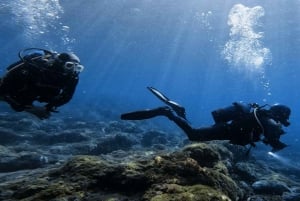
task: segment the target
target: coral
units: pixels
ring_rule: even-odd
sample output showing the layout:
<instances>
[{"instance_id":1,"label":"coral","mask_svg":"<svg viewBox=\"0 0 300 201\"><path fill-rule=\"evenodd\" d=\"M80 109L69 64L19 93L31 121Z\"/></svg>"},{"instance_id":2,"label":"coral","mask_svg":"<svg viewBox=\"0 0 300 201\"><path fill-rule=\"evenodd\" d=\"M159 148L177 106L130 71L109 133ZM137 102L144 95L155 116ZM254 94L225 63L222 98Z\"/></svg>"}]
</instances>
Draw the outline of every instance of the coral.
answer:
<instances>
[{"instance_id":1,"label":"coral","mask_svg":"<svg viewBox=\"0 0 300 201\"><path fill-rule=\"evenodd\" d=\"M167 144L168 141L167 140L165 136L166 134L161 132L153 131L149 131L144 133L142 138L141 141L141 145L145 147L149 147L155 144Z\"/></svg>"},{"instance_id":2,"label":"coral","mask_svg":"<svg viewBox=\"0 0 300 201\"><path fill-rule=\"evenodd\" d=\"M224 194L217 191L210 187L202 185L185 186L181 186L176 184L166 184L162 185L158 185L156 186L152 189L145 193L144 198L145 200L154 201L167 201L165 200L172 201L209 201L213 200L224 201L231 201L231 199L229 198Z\"/></svg>"},{"instance_id":3,"label":"coral","mask_svg":"<svg viewBox=\"0 0 300 201\"><path fill-rule=\"evenodd\" d=\"M189 145L184 148L183 151L188 153L189 157L190 157L197 161L198 164L202 166L209 167L213 167L215 163L217 163L220 159L221 158L218 152L213 149L212 147L207 144L203 143L194 143L196 144Z\"/></svg>"},{"instance_id":4,"label":"coral","mask_svg":"<svg viewBox=\"0 0 300 201\"><path fill-rule=\"evenodd\" d=\"M14 191L20 189L6 198L12 198L31 200L37 200L50 199L66 198L72 196L78 199L97 193L107 200L117 198L108 196L111 194L130 198L137 197L143 197L145 201L168 200L237 200L240 195L239 189L233 180L227 175L208 167L203 167L194 159L190 157L189 153L202 153L202 157L212 161L206 163L211 164L221 164L217 160L218 154L213 152L209 146L195 145L174 153L156 156L151 160L142 160L121 164L110 163L96 156L76 156L71 159L61 167L39 175L33 180L28 179L22 181L12 182L8 185L1 184L2 191Z\"/></svg>"},{"instance_id":5,"label":"coral","mask_svg":"<svg viewBox=\"0 0 300 201\"><path fill-rule=\"evenodd\" d=\"M260 171L262 170L258 165L244 162L239 162L235 164L235 169L234 167L235 172L239 175L240 178L246 181L253 182L259 178L261 178L265 172Z\"/></svg>"},{"instance_id":6,"label":"coral","mask_svg":"<svg viewBox=\"0 0 300 201\"><path fill-rule=\"evenodd\" d=\"M71 200L94 201L123 201L128 200L132 201L187 200L213 200L256 201L261 200L276 201L283 200L290 201L299 200L300 190L298 179L299 169L285 166L255 150L248 154L249 148L230 144L226 141L214 141L202 143L192 143L184 140L180 133L167 133L153 129L150 125L137 124L132 122L106 121L84 121L80 118L53 118L43 122L30 119L24 114L21 120L19 115L4 115L0 122L1 131L0 154L0 200L22 200L26 201L45 200L54 201ZM298 153L292 153L296 163L299 157ZM91 156L85 154L92 154L100 156Z\"/></svg>"},{"instance_id":7,"label":"coral","mask_svg":"<svg viewBox=\"0 0 300 201\"><path fill-rule=\"evenodd\" d=\"M100 154L104 154L109 153L113 151L121 149L122 150L128 150L136 143L126 136L118 134L114 136L105 140L102 142L98 143L96 147L90 151L90 154L96 155Z\"/></svg>"},{"instance_id":8,"label":"coral","mask_svg":"<svg viewBox=\"0 0 300 201\"><path fill-rule=\"evenodd\" d=\"M266 194L277 195L281 195L285 192L290 192L290 190L286 184L282 182L269 180L260 180L253 183L252 186L255 192L259 193L260 194Z\"/></svg>"}]
</instances>

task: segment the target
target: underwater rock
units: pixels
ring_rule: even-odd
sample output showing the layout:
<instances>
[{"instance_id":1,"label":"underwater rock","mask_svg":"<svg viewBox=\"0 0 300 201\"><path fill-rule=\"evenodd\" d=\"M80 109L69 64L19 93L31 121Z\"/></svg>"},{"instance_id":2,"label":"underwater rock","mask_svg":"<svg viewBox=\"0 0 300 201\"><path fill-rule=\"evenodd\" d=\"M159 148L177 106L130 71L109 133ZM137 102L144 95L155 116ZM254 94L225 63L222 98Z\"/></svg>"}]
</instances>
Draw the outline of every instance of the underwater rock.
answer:
<instances>
[{"instance_id":1,"label":"underwater rock","mask_svg":"<svg viewBox=\"0 0 300 201\"><path fill-rule=\"evenodd\" d=\"M199 165L205 167L213 167L221 158L218 152L213 149L214 148L209 145L204 143L195 143L185 147L183 150L183 152L187 153L192 159L196 160Z\"/></svg>"},{"instance_id":2,"label":"underwater rock","mask_svg":"<svg viewBox=\"0 0 300 201\"><path fill-rule=\"evenodd\" d=\"M150 147L156 144L160 144L164 145L168 143L167 139L166 138L166 134L162 132L156 131L149 131L144 133L143 133L141 141L141 145L145 147Z\"/></svg>"},{"instance_id":3,"label":"underwater rock","mask_svg":"<svg viewBox=\"0 0 300 201\"><path fill-rule=\"evenodd\" d=\"M281 196L275 195L269 196L271 195L253 195L244 200L249 201L283 201Z\"/></svg>"},{"instance_id":4,"label":"underwater rock","mask_svg":"<svg viewBox=\"0 0 300 201\"><path fill-rule=\"evenodd\" d=\"M21 141L25 140L26 138L25 136L21 136L17 134L17 133L12 130L11 130L4 128L0 128L0 144L3 145L10 145L19 143Z\"/></svg>"},{"instance_id":5,"label":"underwater rock","mask_svg":"<svg viewBox=\"0 0 300 201\"><path fill-rule=\"evenodd\" d=\"M153 201L170 201L168 200L177 201L208 201L212 200L221 201L231 201L231 199L226 195L219 191L215 190L211 187L199 184L200 185L187 186L183 186L175 184L164 184L160 185L157 185L153 186L153 188L146 192L144 196L143 195L143 199Z\"/></svg>"},{"instance_id":6,"label":"underwater rock","mask_svg":"<svg viewBox=\"0 0 300 201\"><path fill-rule=\"evenodd\" d=\"M225 141L209 141L211 142L206 142L206 144L209 144L214 150L218 152L222 159L222 160L226 160L233 161L235 159L236 155L234 155L232 151L227 147L230 147L232 149L231 145L227 142Z\"/></svg>"},{"instance_id":7,"label":"underwater rock","mask_svg":"<svg viewBox=\"0 0 300 201\"><path fill-rule=\"evenodd\" d=\"M165 150L168 148L163 144L153 144L152 146L153 150Z\"/></svg>"},{"instance_id":8,"label":"underwater rock","mask_svg":"<svg viewBox=\"0 0 300 201\"><path fill-rule=\"evenodd\" d=\"M250 182L253 182L257 180L262 177L262 176L266 174L266 172L263 168L256 164L254 164L247 162L239 162L235 164L234 169L235 173L243 180Z\"/></svg>"},{"instance_id":9,"label":"underwater rock","mask_svg":"<svg viewBox=\"0 0 300 201\"><path fill-rule=\"evenodd\" d=\"M235 162L245 161L249 161L252 158L251 155L248 154L249 150L250 149L245 146L241 146L232 144L226 141L221 141L216 143L220 144L220 143L230 151L232 155Z\"/></svg>"},{"instance_id":10,"label":"underwater rock","mask_svg":"<svg viewBox=\"0 0 300 201\"><path fill-rule=\"evenodd\" d=\"M201 201L206 200L263 201L292 201L299 200L299 191L295 190L299 185L297 179L299 174L286 168L286 172L289 178L297 178L289 180L275 175L280 164L271 166L267 161L256 161L252 155L255 151L250 152L250 158L246 155L248 148L232 145L225 141L214 141L202 143L192 143L185 139L182 133L169 133L162 131L154 131L151 126L148 130L146 125L141 123L110 121L86 121L69 115L66 119L56 116L44 121L38 121L25 115L10 115L6 118L0 114L0 128L7 132L7 143L0 147L0 166L3 170L0 174L0 200L24 200L28 201L43 200L59 201L66 200L106 201L110 200L119 201L142 201L174 200ZM285 187L277 195L271 194L261 194L257 191L253 191L252 182L261 181L268 181L281 182ZM101 156L90 156L82 154L92 154ZM21 122L19 126L13 126L19 121Z\"/></svg>"},{"instance_id":11,"label":"underwater rock","mask_svg":"<svg viewBox=\"0 0 300 201\"><path fill-rule=\"evenodd\" d=\"M32 138L32 142L39 144L46 145L51 145L59 143L72 143L85 141L89 139L89 138L84 135L80 133L67 131L62 133L50 135L46 134L35 134Z\"/></svg>"},{"instance_id":12,"label":"underwater rock","mask_svg":"<svg viewBox=\"0 0 300 201\"><path fill-rule=\"evenodd\" d=\"M116 150L129 150L136 142L131 139L130 139L125 135L118 134L114 136L109 138L108 138L97 144L97 146L90 151L89 154L96 155L102 154L106 154L112 152Z\"/></svg>"},{"instance_id":13,"label":"underwater rock","mask_svg":"<svg viewBox=\"0 0 300 201\"><path fill-rule=\"evenodd\" d=\"M188 147L188 152L179 151L170 154L158 155L150 160L145 160L133 161L119 164L117 163L108 162L97 156L75 156L59 168L44 173L36 176L34 180L28 178L21 181L17 179L8 183L4 183L0 184L0 200L24 199L29 201L34 200L53 200L57 199L64 200L71 198L74 200L82 200L87 197L98 197L98 200L111 199L119 200L120 196L124 200L142 200L146 201L173 200L189 200L193 201L200 200L238 200L242 195L237 185L229 176L211 168L200 166L198 162L194 159L189 157L188 153L200 153L201 146ZM218 156L211 157L209 152L203 151L202 157L205 158L205 152L214 161ZM202 146L204 150L208 150L211 148Z\"/></svg>"},{"instance_id":14,"label":"underwater rock","mask_svg":"<svg viewBox=\"0 0 300 201\"><path fill-rule=\"evenodd\" d=\"M16 154L12 154L4 156L0 158L0 172L11 172L19 170L30 169L34 169L39 168L44 166L44 165L49 163L49 161L48 157L34 153L20 153Z\"/></svg>"},{"instance_id":15,"label":"underwater rock","mask_svg":"<svg viewBox=\"0 0 300 201\"><path fill-rule=\"evenodd\" d=\"M43 123L39 122L40 121L34 118L27 118L26 116L22 118L21 118L18 120L16 125L14 126L17 128L21 130L25 128L30 128L36 130L40 129L42 124Z\"/></svg>"},{"instance_id":16,"label":"underwater rock","mask_svg":"<svg viewBox=\"0 0 300 201\"><path fill-rule=\"evenodd\" d=\"M111 121L105 128L105 132L108 133L126 132L130 132L128 133L132 132L130 131L139 132L139 129L138 129L131 125L127 123L125 123L118 121Z\"/></svg>"},{"instance_id":17,"label":"underwater rock","mask_svg":"<svg viewBox=\"0 0 300 201\"><path fill-rule=\"evenodd\" d=\"M283 197L284 201L299 201L300 199L300 187L299 185L296 187L292 187L290 188L291 192L285 192L283 193Z\"/></svg>"},{"instance_id":18,"label":"underwater rock","mask_svg":"<svg viewBox=\"0 0 300 201\"><path fill-rule=\"evenodd\" d=\"M135 134L142 133L144 132L142 128L138 127L136 124L128 122L125 123L121 125L118 126L121 127L121 131L126 133Z\"/></svg>"},{"instance_id":19,"label":"underwater rock","mask_svg":"<svg viewBox=\"0 0 300 201\"><path fill-rule=\"evenodd\" d=\"M292 192L290 193L284 192L283 196L282 196L284 201L299 201L300 199L300 193Z\"/></svg>"},{"instance_id":20,"label":"underwater rock","mask_svg":"<svg viewBox=\"0 0 300 201\"><path fill-rule=\"evenodd\" d=\"M279 181L269 180L260 180L253 183L252 186L255 192L261 194L281 195L285 192L290 192L290 190L288 186L284 183Z\"/></svg>"}]
</instances>

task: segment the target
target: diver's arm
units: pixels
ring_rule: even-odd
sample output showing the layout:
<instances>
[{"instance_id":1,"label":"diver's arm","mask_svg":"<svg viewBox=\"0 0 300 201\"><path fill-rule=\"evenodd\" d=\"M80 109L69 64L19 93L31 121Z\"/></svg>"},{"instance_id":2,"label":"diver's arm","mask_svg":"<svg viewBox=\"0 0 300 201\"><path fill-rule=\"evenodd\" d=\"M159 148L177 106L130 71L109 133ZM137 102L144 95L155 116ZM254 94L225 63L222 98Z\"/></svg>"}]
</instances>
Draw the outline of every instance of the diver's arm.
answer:
<instances>
[{"instance_id":1,"label":"diver's arm","mask_svg":"<svg viewBox=\"0 0 300 201\"><path fill-rule=\"evenodd\" d=\"M48 119L51 115L50 111L49 110L48 111L46 107L42 106L35 106L31 105L33 106L27 106L24 110L24 111L34 115L40 119Z\"/></svg>"},{"instance_id":2,"label":"diver's arm","mask_svg":"<svg viewBox=\"0 0 300 201\"><path fill-rule=\"evenodd\" d=\"M269 141L269 143L272 148L272 152L276 152L281 150L288 146L289 145L287 145L284 143L278 140L271 140L273 141Z\"/></svg>"},{"instance_id":3,"label":"diver's arm","mask_svg":"<svg viewBox=\"0 0 300 201\"><path fill-rule=\"evenodd\" d=\"M50 117L50 111L48 111L46 107L43 107L31 105L23 105L19 103L15 100L12 98L8 96L0 96L0 100L2 100L8 103L11 107L11 108L17 112L22 112L24 111L32 114L36 116L41 119L46 119Z\"/></svg>"},{"instance_id":4,"label":"diver's arm","mask_svg":"<svg viewBox=\"0 0 300 201\"><path fill-rule=\"evenodd\" d=\"M280 123L278 123L274 120L270 118L261 118L261 121L264 128L264 135L265 139L262 141L266 144L269 144L273 149L272 148L272 152L278 151L286 147L287 145L281 142L280 139L281 135L285 133Z\"/></svg>"},{"instance_id":5,"label":"diver's arm","mask_svg":"<svg viewBox=\"0 0 300 201\"><path fill-rule=\"evenodd\" d=\"M11 107L11 108L17 112L21 112L24 111L24 110L26 106L25 106L22 104L21 104L18 102L13 98L7 95L3 95L5 96L1 96L0 100L7 102Z\"/></svg>"},{"instance_id":6,"label":"diver's arm","mask_svg":"<svg viewBox=\"0 0 300 201\"><path fill-rule=\"evenodd\" d=\"M70 81L67 86L63 88L61 93L57 96L56 96L47 104L44 106L50 111L54 111L55 108L65 104L70 101L73 96L74 93L79 79L77 78L79 77L76 77L71 80Z\"/></svg>"},{"instance_id":7,"label":"diver's arm","mask_svg":"<svg viewBox=\"0 0 300 201\"><path fill-rule=\"evenodd\" d=\"M271 152L276 152L281 150L288 146L288 145L280 141L279 139L265 138L264 140L263 138L263 143L267 144L265 145L270 145L272 148Z\"/></svg>"}]
</instances>

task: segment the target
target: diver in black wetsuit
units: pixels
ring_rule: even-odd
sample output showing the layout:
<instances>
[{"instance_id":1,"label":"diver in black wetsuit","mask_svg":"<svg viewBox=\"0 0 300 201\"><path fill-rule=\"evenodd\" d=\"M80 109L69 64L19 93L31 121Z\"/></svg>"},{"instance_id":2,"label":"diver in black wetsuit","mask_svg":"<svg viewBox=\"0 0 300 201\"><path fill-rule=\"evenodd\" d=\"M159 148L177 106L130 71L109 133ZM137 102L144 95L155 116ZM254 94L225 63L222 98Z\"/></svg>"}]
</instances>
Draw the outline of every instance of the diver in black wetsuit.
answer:
<instances>
[{"instance_id":1,"label":"diver in black wetsuit","mask_svg":"<svg viewBox=\"0 0 300 201\"><path fill-rule=\"evenodd\" d=\"M270 145L273 149L272 152L278 151L286 147L287 145L281 142L280 139L281 135L285 133L282 128L282 125L286 127L290 125L289 118L291 112L290 108L284 105L274 105L269 107L269 109L265 109L266 105L261 107L256 104L247 104L236 102L226 108L213 111L212 114L215 124L209 127L197 128L193 128L186 119L185 114L185 109L173 101L170 100L156 89L149 87L150 91L154 93L158 98L165 102L168 106L122 114L120 119L127 120L139 120L151 118L158 116L166 116L171 120L185 132L190 141L196 141L225 140L229 140L231 144L242 145L250 145L255 146L255 142L262 140L266 145Z\"/></svg>"},{"instance_id":2,"label":"diver in black wetsuit","mask_svg":"<svg viewBox=\"0 0 300 201\"><path fill-rule=\"evenodd\" d=\"M19 52L20 60L7 67L7 72L0 81L0 100L7 102L15 111L26 111L36 116L41 119L45 119L50 117L51 112L56 112L57 107L65 104L70 101L75 91L79 78L79 73L85 68L80 63L79 57L72 53L59 53L37 48L29 48ZM36 101L47 104L40 106L32 104Z\"/></svg>"}]
</instances>

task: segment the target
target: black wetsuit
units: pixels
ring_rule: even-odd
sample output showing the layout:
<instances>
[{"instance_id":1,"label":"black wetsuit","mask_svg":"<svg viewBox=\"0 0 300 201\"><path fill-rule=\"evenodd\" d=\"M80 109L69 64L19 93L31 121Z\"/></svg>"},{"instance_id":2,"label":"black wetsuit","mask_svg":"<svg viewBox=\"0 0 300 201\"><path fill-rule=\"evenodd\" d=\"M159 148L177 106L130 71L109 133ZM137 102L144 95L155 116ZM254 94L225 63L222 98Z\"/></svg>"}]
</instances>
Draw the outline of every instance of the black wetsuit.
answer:
<instances>
[{"instance_id":1,"label":"black wetsuit","mask_svg":"<svg viewBox=\"0 0 300 201\"><path fill-rule=\"evenodd\" d=\"M162 107L150 110L138 111L121 115L121 119L130 120L148 119L160 115L166 116L171 120L185 132L190 141L229 140L231 144L244 145L250 144L254 146L254 143L262 140L265 144L269 144L273 149L274 152L284 148L286 145L279 141L280 137L284 132L282 129L282 125L277 121L275 119L269 111L261 108L251 108L249 104L234 103L227 112L228 118L219 118L213 111L212 113L216 123L212 126L197 128L192 127L187 120L177 115L168 107Z\"/></svg>"},{"instance_id":2,"label":"black wetsuit","mask_svg":"<svg viewBox=\"0 0 300 201\"><path fill-rule=\"evenodd\" d=\"M58 67L53 66L49 67L45 62L41 60L42 61L35 61L34 63L19 61L9 66L6 75L1 79L0 84L0 97L5 101L10 104L13 109L17 111L24 111L25 108L32 105L34 101L43 102L48 104L45 105L48 111L53 111L57 107L62 105L68 102L72 97L79 79L77 74L65 74L61 72L57 71Z\"/></svg>"},{"instance_id":3,"label":"black wetsuit","mask_svg":"<svg viewBox=\"0 0 300 201\"><path fill-rule=\"evenodd\" d=\"M242 112L232 120L228 122L219 122L209 127L196 128L192 128L186 120L180 117L174 115L169 118L177 124L187 135L190 140L195 141L225 140L229 140L231 144L244 145L250 144L254 146L254 143L262 140L265 144L269 144L273 149L275 151L282 149L287 146L284 143L280 142L280 137L284 132L280 123L275 121L272 117L272 114L268 110L260 109L255 110L257 111L252 110L248 112Z\"/></svg>"}]
</instances>

